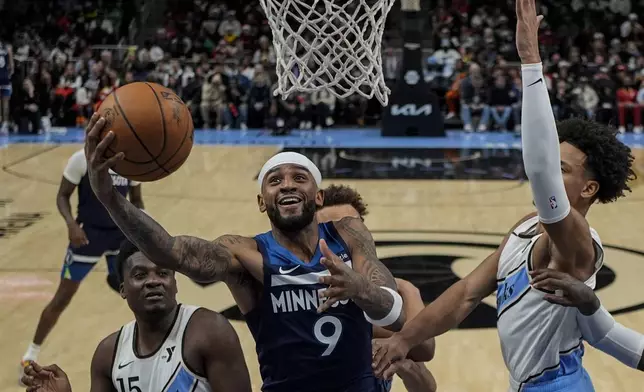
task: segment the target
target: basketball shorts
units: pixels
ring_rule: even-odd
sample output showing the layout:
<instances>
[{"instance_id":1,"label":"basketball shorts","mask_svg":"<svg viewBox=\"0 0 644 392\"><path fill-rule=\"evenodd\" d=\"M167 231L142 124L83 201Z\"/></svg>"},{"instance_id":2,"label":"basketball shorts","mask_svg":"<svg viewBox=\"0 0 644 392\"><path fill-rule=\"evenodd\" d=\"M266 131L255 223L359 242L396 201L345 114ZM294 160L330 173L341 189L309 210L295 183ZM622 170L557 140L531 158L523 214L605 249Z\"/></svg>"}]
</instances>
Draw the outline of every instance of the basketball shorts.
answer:
<instances>
[{"instance_id":1,"label":"basketball shorts","mask_svg":"<svg viewBox=\"0 0 644 392\"><path fill-rule=\"evenodd\" d=\"M373 376L369 376L355 381L351 386L342 392L389 392L391 388L392 384L392 380L385 380L379 379Z\"/></svg>"},{"instance_id":2,"label":"basketball shorts","mask_svg":"<svg viewBox=\"0 0 644 392\"><path fill-rule=\"evenodd\" d=\"M542 383L532 385L528 384L523 386L519 392L593 392L595 391L590 377L584 368L582 368L571 374L559 377L553 380Z\"/></svg>"},{"instance_id":3,"label":"basketball shorts","mask_svg":"<svg viewBox=\"0 0 644 392\"><path fill-rule=\"evenodd\" d=\"M11 97L12 93L12 85L10 80L5 80L1 78L0 79L0 97L4 98Z\"/></svg>"},{"instance_id":4,"label":"basketball shorts","mask_svg":"<svg viewBox=\"0 0 644 392\"><path fill-rule=\"evenodd\" d=\"M121 242L126 238L118 228L110 229L98 228L85 225L83 227L89 243L83 247L74 248L69 244L67 250L61 273L61 278L79 282L83 280L87 275L101 259L105 255L107 261L108 273L112 275L115 271L114 264Z\"/></svg>"}]
</instances>

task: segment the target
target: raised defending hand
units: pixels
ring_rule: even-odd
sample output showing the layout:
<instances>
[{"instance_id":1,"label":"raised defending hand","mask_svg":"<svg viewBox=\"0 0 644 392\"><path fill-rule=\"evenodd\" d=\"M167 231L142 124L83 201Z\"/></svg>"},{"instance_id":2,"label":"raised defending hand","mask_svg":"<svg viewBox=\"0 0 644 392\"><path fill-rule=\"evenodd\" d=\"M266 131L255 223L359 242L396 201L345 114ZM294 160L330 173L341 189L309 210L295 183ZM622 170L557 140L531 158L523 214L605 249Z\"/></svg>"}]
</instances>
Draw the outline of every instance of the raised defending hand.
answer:
<instances>
[{"instance_id":1,"label":"raised defending hand","mask_svg":"<svg viewBox=\"0 0 644 392\"><path fill-rule=\"evenodd\" d=\"M320 242L320 249L323 256L320 261L330 272L331 276L324 276L319 279L320 283L331 286L319 293L320 298L327 298L325 302L318 308L318 312L323 312L327 310L335 303L343 300L354 298L364 291L364 289L369 283L366 278L355 271L347 265L336 255L331 251L323 238Z\"/></svg>"},{"instance_id":2,"label":"raised defending hand","mask_svg":"<svg viewBox=\"0 0 644 392\"><path fill-rule=\"evenodd\" d=\"M105 155L108 147L113 141L115 136L111 131L100 141L100 134L106 124L106 120L100 117L99 113L94 113L86 129L85 154L88 165L88 175L92 189L99 199L111 195L113 183L108 170L112 167L120 160L124 159L124 153L120 152L116 154L108 159Z\"/></svg>"},{"instance_id":3,"label":"raised defending hand","mask_svg":"<svg viewBox=\"0 0 644 392\"><path fill-rule=\"evenodd\" d=\"M42 367L33 361L29 366L25 368L25 374L20 381L27 386L27 392L71 392L72 390L69 380L65 372L56 365L53 365Z\"/></svg>"},{"instance_id":4,"label":"raised defending hand","mask_svg":"<svg viewBox=\"0 0 644 392\"><path fill-rule=\"evenodd\" d=\"M404 339L402 339L398 333L394 333L392 336L386 339L376 339L372 340L372 352L373 358L372 365L375 375L382 379L390 379L398 371L400 364L399 362L406 358L410 348Z\"/></svg>"},{"instance_id":5,"label":"raised defending hand","mask_svg":"<svg viewBox=\"0 0 644 392\"><path fill-rule=\"evenodd\" d=\"M536 8L536 0L516 0L517 27L516 28L516 43L518 54L523 64L535 64L541 62L539 51L538 31L540 23L543 18L543 15L537 15Z\"/></svg>"},{"instance_id":6,"label":"raised defending hand","mask_svg":"<svg viewBox=\"0 0 644 392\"><path fill-rule=\"evenodd\" d=\"M563 295L551 294L546 294L543 298L549 302L570 307L577 307L583 315L592 315L596 310L600 308L600 302L592 289L582 282L575 278L565 273L551 269L541 269L529 272L533 279L532 286L539 289L561 290Z\"/></svg>"}]
</instances>

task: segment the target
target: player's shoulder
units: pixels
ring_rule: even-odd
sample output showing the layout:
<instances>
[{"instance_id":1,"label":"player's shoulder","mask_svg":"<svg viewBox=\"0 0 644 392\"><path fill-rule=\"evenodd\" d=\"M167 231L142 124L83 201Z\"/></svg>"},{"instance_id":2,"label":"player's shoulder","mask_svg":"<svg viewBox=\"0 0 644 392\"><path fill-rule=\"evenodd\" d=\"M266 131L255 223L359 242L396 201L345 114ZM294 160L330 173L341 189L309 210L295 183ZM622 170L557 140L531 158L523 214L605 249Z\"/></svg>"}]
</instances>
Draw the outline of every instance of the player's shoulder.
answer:
<instances>
[{"instance_id":1,"label":"player's shoulder","mask_svg":"<svg viewBox=\"0 0 644 392\"><path fill-rule=\"evenodd\" d=\"M371 237L369 230L361 219L351 216L346 216L339 220L326 223L324 225L332 225L335 229L340 235L348 235L348 237L357 237L362 239L364 237Z\"/></svg>"},{"instance_id":2,"label":"player's shoulder","mask_svg":"<svg viewBox=\"0 0 644 392\"><path fill-rule=\"evenodd\" d=\"M82 149L73 153L68 160L68 168L69 166L73 166L76 168L86 168L87 166L87 162L85 156L85 151Z\"/></svg>"},{"instance_id":3,"label":"player's shoulder","mask_svg":"<svg viewBox=\"0 0 644 392\"><path fill-rule=\"evenodd\" d=\"M70 159L81 159L85 160L85 153L84 149L81 149L76 151L71 155Z\"/></svg>"},{"instance_id":4,"label":"player's shoulder","mask_svg":"<svg viewBox=\"0 0 644 392\"><path fill-rule=\"evenodd\" d=\"M121 330L118 330L109 335L99 342L97 346L94 354L93 363L101 368L111 369L112 365L115 358L116 352Z\"/></svg>"},{"instance_id":5,"label":"player's shoulder","mask_svg":"<svg viewBox=\"0 0 644 392\"><path fill-rule=\"evenodd\" d=\"M194 340L209 345L226 338L229 334L235 334L234 329L229 321L224 316L219 313L203 307L197 307L188 320L184 339L194 341Z\"/></svg>"},{"instance_id":6,"label":"player's shoulder","mask_svg":"<svg viewBox=\"0 0 644 392\"><path fill-rule=\"evenodd\" d=\"M523 231L521 226L525 226L526 223L533 221L538 220L538 216L536 211L528 214L521 218L510 230L508 234L516 233L518 231Z\"/></svg>"}]
</instances>

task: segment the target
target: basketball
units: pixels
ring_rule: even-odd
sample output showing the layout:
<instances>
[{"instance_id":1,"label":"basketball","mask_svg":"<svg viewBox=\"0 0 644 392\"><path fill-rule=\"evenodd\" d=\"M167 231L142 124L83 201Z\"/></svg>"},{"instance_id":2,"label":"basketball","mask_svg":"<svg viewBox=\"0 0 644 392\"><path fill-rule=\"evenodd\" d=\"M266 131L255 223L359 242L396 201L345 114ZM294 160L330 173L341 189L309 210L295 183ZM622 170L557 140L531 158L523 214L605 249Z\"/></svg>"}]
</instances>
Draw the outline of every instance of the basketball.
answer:
<instances>
[{"instance_id":1,"label":"basketball","mask_svg":"<svg viewBox=\"0 0 644 392\"><path fill-rule=\"evenodd\" d=\"M145 82L135 82L121 87L110 94L103 102L97 112L106 119L107 124L101 134L101 139L111 130L115 134L115 139L108 148L105 156L110 157L119 152L123 152L126 156L112 168L116 173L131 180L143 182L155 181L166 177L181 167L189 157L193 144L193 122L189 109L173 91L158 84Z\"/></svg>"}]
</instances>

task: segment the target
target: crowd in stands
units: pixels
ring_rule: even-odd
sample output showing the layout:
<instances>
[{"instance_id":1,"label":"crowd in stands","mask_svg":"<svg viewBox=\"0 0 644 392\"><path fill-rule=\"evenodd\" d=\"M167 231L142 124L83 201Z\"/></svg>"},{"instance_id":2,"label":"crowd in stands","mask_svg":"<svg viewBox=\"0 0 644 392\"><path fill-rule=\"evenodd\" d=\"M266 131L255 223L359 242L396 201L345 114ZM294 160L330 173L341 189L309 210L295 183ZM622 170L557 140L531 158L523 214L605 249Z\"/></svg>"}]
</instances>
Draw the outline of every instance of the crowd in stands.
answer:
<instances>
[{"instance_id":1,"label":"crowd in stands","mask_svg":"<svg viewBox=\"0 0 644 392\"><path fill-rule=\"evenodd\" d=\"M276 60L271 40L271 31L257 0L241 2L193 0L169 0L165 24L140 47L127 46L118 9L100 9L94 3L67 1L68 9L56 7L56 1L32 3L27 20L4 27L4 42L13 45L17 65L14 77L13 113L21 132L35 132L49 126L81 126L109 93L124 84L139 80L155 81L175 90L191 108L196 125L213 129L278 128L320 129L339 124L346 126L376 125L382 110L378 102L357 96L339 100L327 93L296 94L285 100L272 96ZM638 16L644 8L637 0L621 0L556 2L540 1L545 18L540 33L542 59L556 117L584 116L617 125L620 131L642 132L642 116L644 109L644 29ZM427 17L433 40L433 50L426 58L424 79L440 98L447 122L469 131L498 130L520 130L521 98L520 70L514 42L514 0L503 0L492 7L479 0L440 0ZM400 69L400 39L389 33L383 43L383 70L388 83L395 83Z\"/></svg>"}]
</instances>

